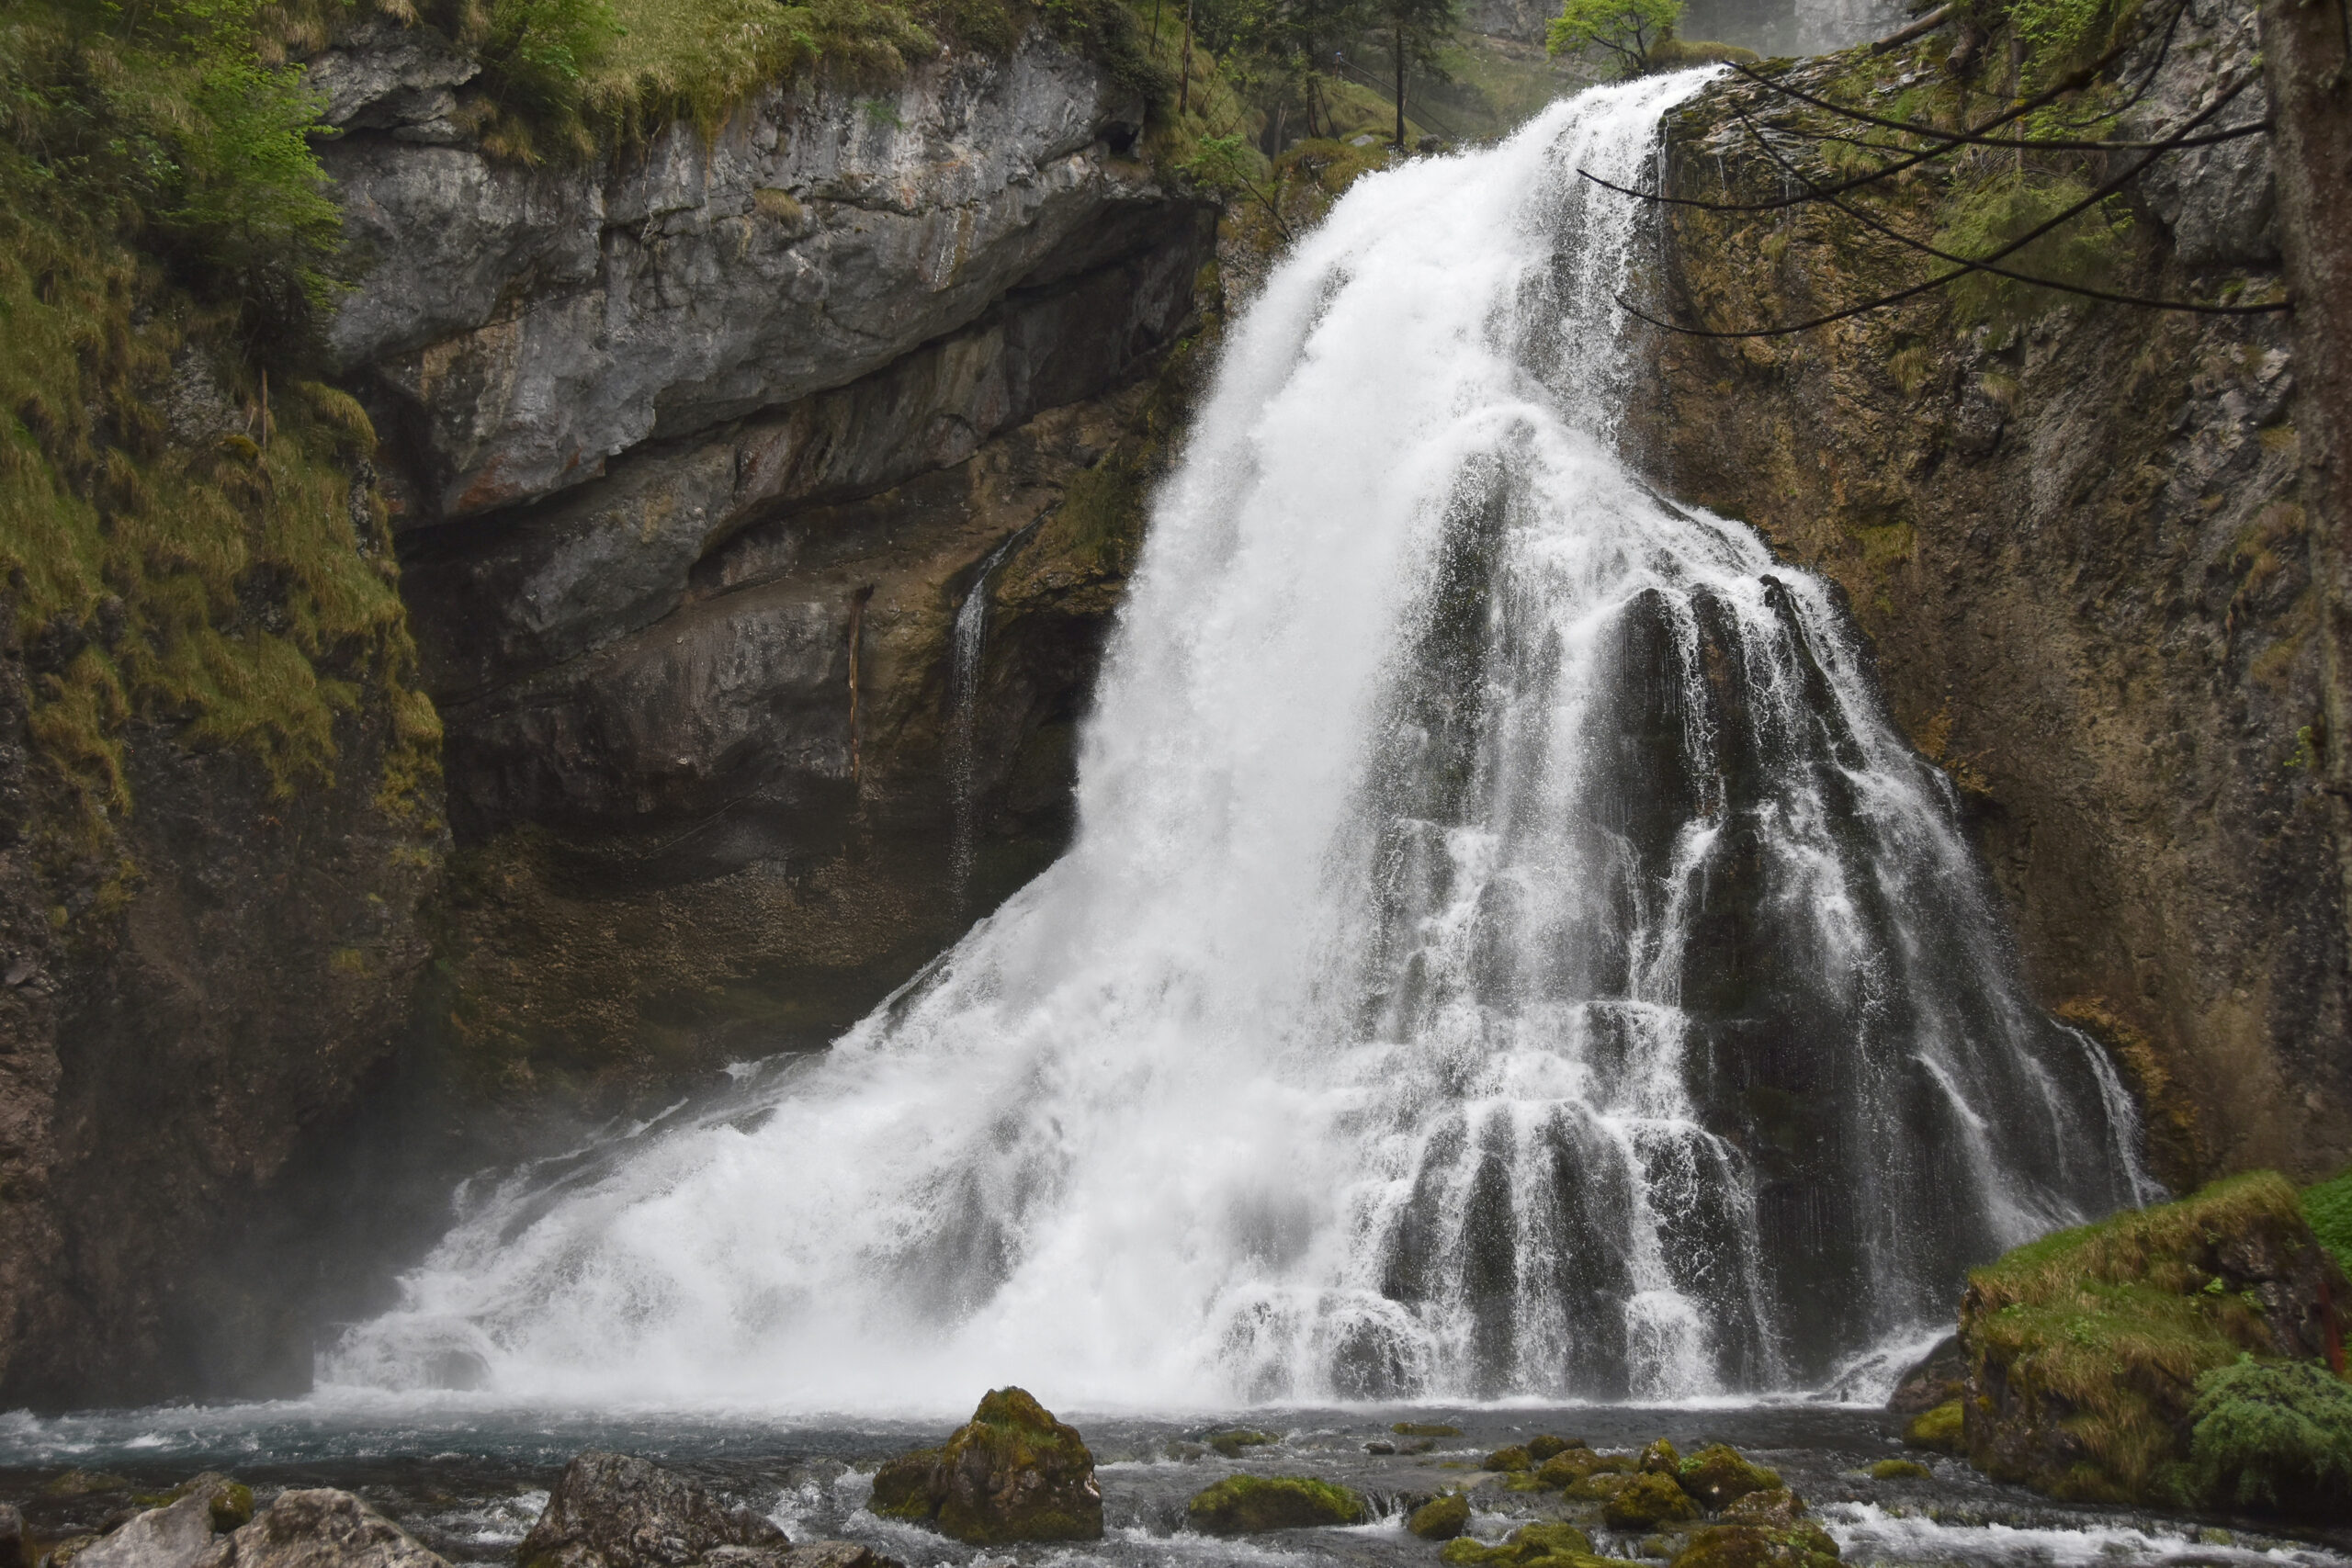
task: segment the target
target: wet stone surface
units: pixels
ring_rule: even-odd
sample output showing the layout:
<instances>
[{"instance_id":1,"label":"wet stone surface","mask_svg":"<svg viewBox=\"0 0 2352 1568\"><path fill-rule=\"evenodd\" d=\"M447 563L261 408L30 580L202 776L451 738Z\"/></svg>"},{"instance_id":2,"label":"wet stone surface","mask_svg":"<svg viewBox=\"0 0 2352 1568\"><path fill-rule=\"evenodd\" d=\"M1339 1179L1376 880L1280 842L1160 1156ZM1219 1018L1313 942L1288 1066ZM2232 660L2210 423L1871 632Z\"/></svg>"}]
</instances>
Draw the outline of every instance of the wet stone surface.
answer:
<instances>
[{"instance_id":1,"label":"wet stone surface","mask_svg":"<svg viewBox=\"0 0 2352 1568\"><path fill-rule=\"evenodd\" d=\"M1098 1462L1107 1535L1099 1544L970 1548L864 1512L872 1471L883 1459L944 1439L953 1422L845 1426L440 1415L409 1424L191 1409L57 1418L0 1417L0 1502L20 1506L31 1549L120 1522L138 1503L207 1467L234 1472L265 1505L281 1489L330 1485L350 1489L455 1564L509 1564L569 1458L594 1446L645 1455L774 1518L797 1542L832 1536L864 1541L914 1568L1025 1564L1437 1564L1441 1547L1405 1531L1403 1515L1443 1488L1472 1488L1472 1535L1490 1540L1532 1519L1571 1518L1608 1554L1661 1562L1671 1540L1607 1531L1595 1504L1574 1504L1549 1491L1510 1491L1504 1476L1478 1469L1487 1452L1547 1432L1627 1452L1661 1435L1685 1452L1718 1440L1778 1471L1838 1541L1850 1568L1882 1564L2352 1568L2352 1531L2290 1533L2259 1522L2059 1505L1984 1479L1955 1460L1903 1449L1897 1418L1849 1407L1792 1405L1723 1409L1258 1410L1220 1421L1074 1416ZM1185 1504L1204 1486L1233 1473L1314 1475L1362 1492L1376 1513L1367 1524L1215 1540L1184 1529ZM1894 1456L1920 1460L1926 1479L1871 1480L1869 1466ZM1244 1426L1280 1438L1220 1455L1209 1439ZM1460 1438L1398 1438L1390 1428L1396 1420L1459 1426ZM123 1483L59 1488L69 1470ZM1427 1452L1370 1453L1370 1443L1408 1450L1428 1440Z\"/></svg>"}]
</instances>

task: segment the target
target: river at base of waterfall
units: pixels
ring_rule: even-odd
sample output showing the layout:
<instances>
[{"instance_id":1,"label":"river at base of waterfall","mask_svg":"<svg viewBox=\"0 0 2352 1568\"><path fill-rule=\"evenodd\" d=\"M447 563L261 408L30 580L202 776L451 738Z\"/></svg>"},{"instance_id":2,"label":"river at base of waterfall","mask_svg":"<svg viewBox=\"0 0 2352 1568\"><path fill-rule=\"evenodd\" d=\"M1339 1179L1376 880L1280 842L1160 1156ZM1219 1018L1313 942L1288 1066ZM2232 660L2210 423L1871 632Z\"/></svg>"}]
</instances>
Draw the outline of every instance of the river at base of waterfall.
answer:
<instances>
[{"instance_id":1,"label":"river at base of waterfall","mask_svg":"<svg viewBox=\"0 0 2352 1568\"><path fill-rule=\"evenodd\" d=\"M1898 1419L1872 1408L1813 1403L1645 1408L1624 1406L1259 1408L1172 1418L1070 1412L1096 1456L1107 1529L1100 1544L971 1549L863 1510L875 1465L886 1458L940 1440L955 1421L766 1420L739 1416L575 1416L473 1405L444 1398L429 1404L390 1403L370 1410L301 1403L36 1417L0 1415L0 1503L18 1503L35 1529L92 1528L123 1498L99 1492L61 1500L45 1488L64 1468L107 1472L157 1491L202 1469L230 1470L266 1498L277 1487L332 1485L356 1491L456 1565L509 1563L567 1459L588 1448L611 1448L656 1459L771 1517L796 1540L835 1537L862 1540L913 1568L941 1565L1434 1564L1438 1548L1403 1529L1407 1501L1476 1482L1486 1453L1544 1432L1628 1450L1662 1436L1685 1451L1719 1440L1779 1471L1840 1544L1847 1568L1903 1564L2245 1568L2345 1568L2352 1563L2352 1531L2284 1537L2241 1519L2202 1519L2052 1502L1985 1480L1959 1461L1903 1448ZM1205 1539L1183 1529L1186 1502L1198 1491L1233 1472L1315 1475L1356 1488L1376 1510L1365 1526L1272 1532L1241 1540ZM1476 1489L1472 1534L1496 1539L1542 1506L1543 1495L1509 1492L1492 1475ZM1373 1454L1367 1443L1414 1446L1391 1433L1398 1420L1459 1427L1423 1453ZM1237 1426L1278 1438L1226 1460L1201 1440ZM1879 1481L1870 1467L1892 1457L1923 1461L1928 1476ZM1640 1561L1644 1539L1600 1535L1597 1549Z\"/></svg>"}]
</instances>

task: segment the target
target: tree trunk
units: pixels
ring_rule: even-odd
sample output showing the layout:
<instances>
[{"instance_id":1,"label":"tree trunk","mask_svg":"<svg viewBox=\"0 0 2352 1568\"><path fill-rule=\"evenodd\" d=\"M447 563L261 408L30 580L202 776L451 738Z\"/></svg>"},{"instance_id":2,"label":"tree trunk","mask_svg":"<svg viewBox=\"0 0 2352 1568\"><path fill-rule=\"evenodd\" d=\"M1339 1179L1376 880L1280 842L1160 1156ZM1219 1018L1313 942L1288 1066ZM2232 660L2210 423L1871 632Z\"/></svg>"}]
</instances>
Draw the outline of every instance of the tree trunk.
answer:
<instances>
[{"instance_id":1,"label":"tree trunk","mask_svg":"<svg viewBox=\"0 0 2352 1568\"><path fill-rule=\"evenodd\" d=\"M2338 849L2352 908L2352 39L2351 0L2261 0L2260 40L2271 116L2279 233L2293 304L2295 407L2303 499L2320 605L2324 693L2322 775L2333 801Z\"/></svg>"},{"instance_id":2,"label":"tree trunk","mask_svg":"<svg viewBox=\"0 0 2352 1568\"><path fill-rule=\"evenodd\" d=\"M1190 68L1192 60L1194 0L1187 0L1184 22L1184 39L1180 83L1180 118L1188 109Z\"/></svg>"},{"instance_id":3,"label":"tree trunk","mask_svg":"<svg viewBox=\"0 0 2352 1568\"><path fill-rule=\"evenodd\" d=\"M1404 27L1400 18L1394 28L1396 78L1395 106L1396 109L1395 145L1401 151L1405 146L1406 62Z\"/></svg>"}]
</instances>

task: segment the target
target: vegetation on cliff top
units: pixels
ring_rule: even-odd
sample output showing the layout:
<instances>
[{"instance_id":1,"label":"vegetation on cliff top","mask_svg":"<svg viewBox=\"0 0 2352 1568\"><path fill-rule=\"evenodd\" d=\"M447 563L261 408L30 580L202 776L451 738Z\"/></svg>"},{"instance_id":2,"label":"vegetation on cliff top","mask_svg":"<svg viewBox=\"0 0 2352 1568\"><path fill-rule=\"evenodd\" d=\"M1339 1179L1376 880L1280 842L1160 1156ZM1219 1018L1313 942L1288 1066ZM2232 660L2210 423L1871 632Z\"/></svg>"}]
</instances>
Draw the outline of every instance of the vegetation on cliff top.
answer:
<instances>
[{"instance_id":1,"label":"vegetation on cliff top","mask_svg":"<svg viewBox=\"0 0 2352 1568\"><path fill-rule=\"evenodd\" d=\"M388 810L427 818L437 773L438 719L411 681L413 660L382 512L362 485L375 435L356 402L312 378L314 335L335 291L340 222L305 138L315 106L264 42L274 24L253 0L164 0L130 9L105 0L16 6L0 32L0 563L28 678L29 725L51 826L44 860L104 883L103 905L124 894L134 868L108 864L116 819L132 806L124 744L133 724L157 725L193 746L239 746L259 758L280 795L332 777L345 717L377 711L391 735L379 799Z\"/></svg>"}]
</instances>

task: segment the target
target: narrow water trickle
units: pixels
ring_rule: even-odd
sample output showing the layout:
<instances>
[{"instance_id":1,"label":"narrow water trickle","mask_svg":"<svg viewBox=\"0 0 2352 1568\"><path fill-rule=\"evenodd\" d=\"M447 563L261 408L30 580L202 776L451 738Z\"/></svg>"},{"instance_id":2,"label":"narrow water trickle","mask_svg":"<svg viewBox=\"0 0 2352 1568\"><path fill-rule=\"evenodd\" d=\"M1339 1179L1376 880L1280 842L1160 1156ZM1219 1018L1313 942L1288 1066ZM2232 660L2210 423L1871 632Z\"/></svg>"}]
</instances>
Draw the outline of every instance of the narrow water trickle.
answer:
<instances>
[{"instance_id":1,"label":"narrow water trickle","mask_svg":"<svg viewBox=\"0 0 2352 1568\"><path fill-rule=\"evenodd\" d=\"M952 798L951 876L958 908L967 908L976 853L978 708L989 607L989 582L998 565L1032 530L1025 527L1005 536L982 558L952 622L949 656L948 756Z\"/></svg>"},{"instance_id":2,"label":"narrow water trickle","mask_svg":"<svg viewBox=\"0 0 2352 1568\"><path fill-rule=\"evenodd\" d=\"M328 1382L429 1387L454 1364L494 1394L876 1409L951 1405L1005 1381L1080 1405L1212 1406L1239 1398L1675 1398L1819 1386L1859 1356L1948 1318L1964 1268L2032 1235L2139 1199L2130 1108L2099 1053L2030 1005L1943 779L1893 728L1830 593L1739 525L1661 500L1615 454L1619 414L1649 372L1613 299L1644 285L1645 214L1577 175L1645 184L1663 112L1698 89L1700 73L1600 88L1551 110L1500 147L1365 177L1293 252L1235 324L1181 466L1162 489L1083 741L1073 848L814 1065L752 1078L740 1101L479 1195L387 1315L354 1328L321 1365ZM975 646L985 625L986 567L956 625Z\"/></svg>"}]
</instances>

